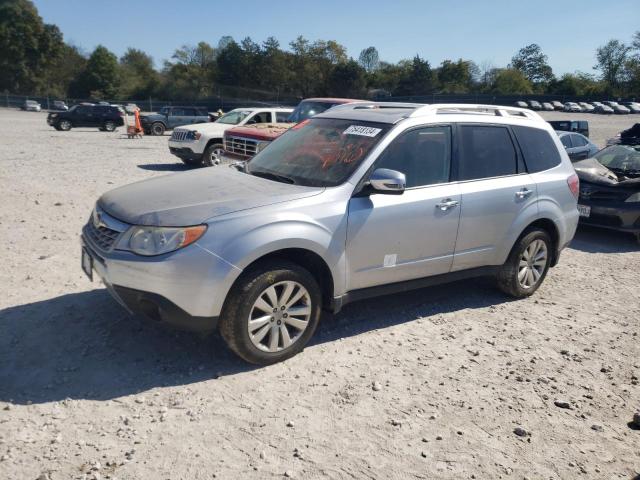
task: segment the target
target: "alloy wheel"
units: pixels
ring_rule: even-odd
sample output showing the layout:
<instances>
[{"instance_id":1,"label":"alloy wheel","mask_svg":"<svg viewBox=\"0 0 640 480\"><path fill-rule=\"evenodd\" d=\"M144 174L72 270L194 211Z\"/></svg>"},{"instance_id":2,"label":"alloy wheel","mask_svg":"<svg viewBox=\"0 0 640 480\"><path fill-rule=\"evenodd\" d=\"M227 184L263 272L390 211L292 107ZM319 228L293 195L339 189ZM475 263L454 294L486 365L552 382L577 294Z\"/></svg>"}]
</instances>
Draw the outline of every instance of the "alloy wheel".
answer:
<instances>
[{"instance_id":1,"label":"alloy wheel","mask_svg":"<svg viewBox=\"0 0 640 480\"><path fill-rule=\"evenodd\" d=\"M546 243L542 240L536 239L525 248L520 258L518 269L518 283L525 289L529 289L535 287L544 273L548 260L548 251Z\"/></svg>"},{"instance_id":2,"label":"alloy wheel","mask_svg":"<svg viewBox=\"0 0 640 480\"><path fill-rule=\"evenodd\" d=\"M255 347L266 352L278 352L288 348L298 341L308 326L312 311L311 298L306 288L296 281L283 281L270 286L263 291L256 300L250 312L247 325L249 337Z\"/></svg>"}]
</instances>

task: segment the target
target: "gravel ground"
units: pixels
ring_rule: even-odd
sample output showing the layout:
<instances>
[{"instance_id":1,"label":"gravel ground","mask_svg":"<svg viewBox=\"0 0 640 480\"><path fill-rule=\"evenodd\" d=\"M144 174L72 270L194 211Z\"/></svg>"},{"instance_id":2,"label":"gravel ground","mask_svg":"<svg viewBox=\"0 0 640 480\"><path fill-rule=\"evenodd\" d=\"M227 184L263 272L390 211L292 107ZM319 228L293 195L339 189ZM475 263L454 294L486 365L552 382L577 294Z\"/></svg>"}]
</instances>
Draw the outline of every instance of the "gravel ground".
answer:
<instances>
[{"instance_id":1,"label":"gravel ground","mask_svg":"<svg viewBox=\"0 0 640 480\"><path fill-rule=\"evenodd\" d=\"M122 134L86 129L58 132L46 126L44 114L0 110L0 216L1 286L0 309L0 479L231 479L242 478L499 479L633 479L640 475L640 433L631 422L640 405L639 289L640 249L631 236L582 228L538 293L528 300L511 301L481 279L352 304L336 317L324 319L312 344L300 355L284 363L264 368L249 367L228 352L219 338L169 331L129 317L98 283L89 283L80 270L78 235L97 197L104 191L129 182L184 169L167 151L167 137L126 140ZM592 137L599 143L640 118L581 115L590 120ZM547 117L568 118L554 112Z\"/></svg>"}]
</instances>

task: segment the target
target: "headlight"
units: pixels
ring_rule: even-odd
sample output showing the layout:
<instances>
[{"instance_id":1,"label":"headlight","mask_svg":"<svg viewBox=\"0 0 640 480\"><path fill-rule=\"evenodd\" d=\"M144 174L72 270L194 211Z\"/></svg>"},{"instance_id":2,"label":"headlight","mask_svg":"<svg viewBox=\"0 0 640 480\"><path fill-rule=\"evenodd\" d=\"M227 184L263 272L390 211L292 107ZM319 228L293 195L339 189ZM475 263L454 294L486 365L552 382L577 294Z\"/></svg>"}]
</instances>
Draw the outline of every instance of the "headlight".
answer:
<instances>
[{"instance_id":1,"label":"headlight","mask_svg":"<svg viewBox=\"0 0 640 480\"><path fill-rule=\"evenodd\" d=\"M267 141L261 141L263 142L258 142L256 146L256 153L258 153L265 149L271 142Z\"/></svg>"},{"instance_id":2,"label":"headlight","mask_svg":"<svg viewBox=\"0 0 640 480\"><path fill-rule=\"evenodd\" d=\"M636 192L638 193L633 194L626 199L625 202L640 202L640 192Z\"/></svg>"},{"instance_id":3,"label":"headlight","mask_svg":"<svg viewBox=\"0 0 640 480\"><path fill-rule=\"evenodd\" d=\"M130 250L139 255L150 256L158 255L174 251L184 247L198 240L207 230L207 225L199 225L199 226L179 228L173 227L148 227L144 226L132 227L132 231L129 237L129 246Z\"/></svg>"}]
</instances>

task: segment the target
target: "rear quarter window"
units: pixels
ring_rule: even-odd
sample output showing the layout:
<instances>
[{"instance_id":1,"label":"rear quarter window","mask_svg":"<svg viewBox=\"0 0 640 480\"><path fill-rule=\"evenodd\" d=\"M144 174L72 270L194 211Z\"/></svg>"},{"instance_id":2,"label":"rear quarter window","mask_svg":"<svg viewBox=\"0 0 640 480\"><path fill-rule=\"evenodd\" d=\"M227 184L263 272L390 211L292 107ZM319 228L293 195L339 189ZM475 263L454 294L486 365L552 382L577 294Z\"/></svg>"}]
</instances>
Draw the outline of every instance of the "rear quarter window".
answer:
<instances>
[{"instance_id":1,"label":"rear quarter window","mask_svg":"<svg viewBox=\"0 0 640 480\"><path fill-rule=\"evenodd\" d=\"M553 168L561 163L561 158L555 143L548 131L535 128L520 126L513 126L512 128L522 151L529 173L539 172Z\"/></svg>"}]
</instances>

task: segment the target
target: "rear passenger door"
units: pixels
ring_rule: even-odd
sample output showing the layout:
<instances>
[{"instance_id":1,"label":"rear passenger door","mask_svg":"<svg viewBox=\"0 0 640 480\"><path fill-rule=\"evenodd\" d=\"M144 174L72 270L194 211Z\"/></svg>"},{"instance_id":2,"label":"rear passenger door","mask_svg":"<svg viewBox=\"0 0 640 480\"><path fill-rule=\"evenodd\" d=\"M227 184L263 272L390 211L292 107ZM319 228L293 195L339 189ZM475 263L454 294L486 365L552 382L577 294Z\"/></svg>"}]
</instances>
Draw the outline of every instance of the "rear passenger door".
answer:
<instances>
[{"instance_id":1,"label":"rear passenger door","mask_svg":"<svg viewBox=\"0 0 640 480\"><path fill-rule=\"evenodd\" d=\"M518 219L526 208L536 208L537 192L535 184L527 172L516 142L510 128L504 125L478 124L460 124L457 131L458 147L457 177L459 181L461 200L460 224L457 239L452 271L503 263L506 256L504 250L505 241L519 228Z\"/></svg>"}]
</instances>

